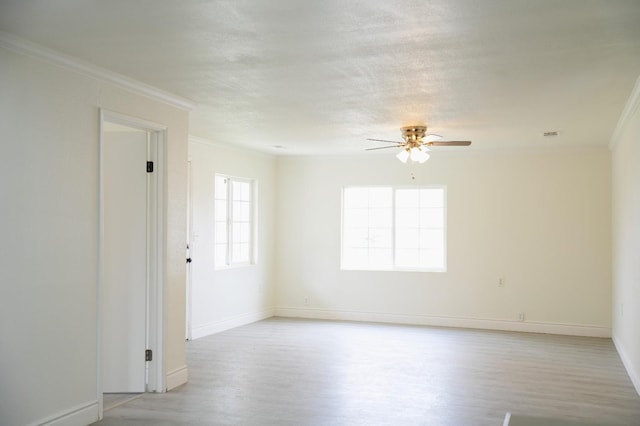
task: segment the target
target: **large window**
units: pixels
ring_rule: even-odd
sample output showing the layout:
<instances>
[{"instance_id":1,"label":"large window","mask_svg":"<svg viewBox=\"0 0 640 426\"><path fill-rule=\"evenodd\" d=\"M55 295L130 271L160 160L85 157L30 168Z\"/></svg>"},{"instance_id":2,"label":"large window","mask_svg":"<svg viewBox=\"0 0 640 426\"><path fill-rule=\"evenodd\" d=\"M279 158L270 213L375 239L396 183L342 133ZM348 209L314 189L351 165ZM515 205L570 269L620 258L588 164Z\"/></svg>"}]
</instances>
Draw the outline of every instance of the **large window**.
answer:
<instances>
[{"instance_id":1,"label":"large window","mask_svg":"<svg viewBox=\"0 0 640 426\"><path fill-rule=\"evenodd\" d=\"M255 184L254 180L219 175L215 175L215 267L217 268L254 263L254 214Z\"/></svg>"},{"instance_id":2,"label":"large window","mask_svg":"<svg viewBox=\"0 0 640 426\"><path fill-rule=\"evenodd\" d=\"M445 189L441 187L407 188L379 187L346 187L343 192L342 269L376 270L411 270L442 271L446 270L445 229Z\"/></svg>"}]
</instances>

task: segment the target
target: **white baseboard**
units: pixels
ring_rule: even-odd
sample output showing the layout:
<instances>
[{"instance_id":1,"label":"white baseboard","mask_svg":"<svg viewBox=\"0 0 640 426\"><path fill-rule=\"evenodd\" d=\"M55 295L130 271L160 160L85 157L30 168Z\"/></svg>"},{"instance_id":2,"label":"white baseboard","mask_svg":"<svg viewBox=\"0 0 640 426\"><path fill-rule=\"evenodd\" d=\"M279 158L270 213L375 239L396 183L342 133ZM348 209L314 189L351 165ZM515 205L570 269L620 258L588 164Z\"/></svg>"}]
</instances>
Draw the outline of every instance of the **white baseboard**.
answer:
<instances>
[{"instance_id":1,"label":"white baseboard","mask_svg":"<svg viewBox=\"0 0 640 426\"><path fill-rule=\"evenodd\" d=\"M83 404L81 404L30 424L32 425L61 426L86 426L99 420L99 405L97 400Z\"/></svg>"},{"instance_id":2,"label":"white baseboard","mask_svg":"<svg viewBox=\"0 0 640 426\"><path fill-rule=\"evenodd\" d=\"M514 321L490 319L416 315L392 314L384 313L329 310L302 308L276 308L276 316L316 319L339 320L370 322L451 327L526 332L595 337L611 338L611 329L607 327L573 324L549 323L525 321Z\"/></svg>"},{"instance_id":3,"label":"white baseboard","mask_svg":"<svg viewBox=\"0 0 640 426\"><path fill-rule=\"evenodd\" d=\"M275 308L271 308L259 311L222 319L217 321L202 325L193 327L191 331L192 339L196 339L234 328L236 327L245 325L268 318L274 316L275 312Z\"/></svg>"},{"instance_id":4,"label":"white baseboard","mask_svg":"<svg viewBox=\"0 0 640 426\"><path fill-rule=\"evenodd\" d=\"M188 382L189 375L187 365L179 368L173 371L168 373L166 377L166 385L167 391L169 391Z\"/></svg>"},{"instance_id":5,"label":"white baseboard","mask_svg":"<svg viewBox=\"0 0 640 426\"><path fill-rule=\"evenodd\" d=\"M612 339L620 358L635 388L636 392L640 395L640 376L635 369L633 364L630 358L627 354L620 342L613 334Z\"/></svg>"}]
</instances>

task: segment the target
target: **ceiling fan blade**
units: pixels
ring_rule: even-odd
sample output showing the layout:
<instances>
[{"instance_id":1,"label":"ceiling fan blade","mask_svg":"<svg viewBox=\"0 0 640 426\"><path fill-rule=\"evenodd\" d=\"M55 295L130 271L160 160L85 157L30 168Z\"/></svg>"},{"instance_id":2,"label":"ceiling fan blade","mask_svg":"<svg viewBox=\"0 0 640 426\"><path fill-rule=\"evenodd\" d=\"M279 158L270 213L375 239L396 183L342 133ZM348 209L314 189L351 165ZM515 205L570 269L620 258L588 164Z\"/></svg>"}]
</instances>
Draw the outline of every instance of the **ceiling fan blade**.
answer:
<instances>
[{"instance_id":1,"label":"ceiling fan blade","mask_svg":"<svg viewBox=\"0 0 640 426\"><path fill-rule=\"evenodd\" d=\"M368 151L369 150L387 149L390 148L398 148L402 146L400 145L392 145L394 146L390 146L380 147L364 149Z\"/></svg>"},{"instance_id":2,"label":"ceiling fan blade","mask_svg":"<svg viewBox=\"0 0 640 426\"><path fill-rule=\"evenodd\" d=\"M471 141L433 141L431 142L427 142L426 145L429 146L467 146L471 145Z\"/></svg>"},{"instance_id":3,"label":"ceiling fan blade","mask_svg":"<svg viewBox=\"0 0 640 426\"><path fill-rule=\"evenodd\" d=\"M442 136L437 134L427 134L423 139L424 142L431 142L436 141L442 139Z\"/></svg>"},{"instance_id":4,"label":"ceiling fan blade","mask_svg":"<svg viewBox=\"0 0 640 426\"><path fill-rule=\"evenodd\" d=\"M375 139L367 138L368 139L366 140L379 142L392 143L401 145L405 143L405 142L392 141L388 140Z\"/></svg>"}]
</instances>

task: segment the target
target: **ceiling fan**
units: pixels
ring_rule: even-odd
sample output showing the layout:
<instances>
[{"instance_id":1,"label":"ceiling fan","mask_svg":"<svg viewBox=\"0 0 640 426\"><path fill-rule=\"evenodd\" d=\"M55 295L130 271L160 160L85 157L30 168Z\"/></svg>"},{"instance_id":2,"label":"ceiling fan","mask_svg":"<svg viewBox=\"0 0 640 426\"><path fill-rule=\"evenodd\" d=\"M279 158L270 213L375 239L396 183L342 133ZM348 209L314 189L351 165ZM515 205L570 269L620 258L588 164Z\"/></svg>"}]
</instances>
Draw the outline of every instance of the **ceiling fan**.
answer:
<instances>
[{"instance_id":1,"label":"ceiling fan","mask_svg":"<svg viewBox=\"0 0 640 426\"><path fill-rule=\"evenodd\" d=\"M374 150L392 148L403 148L396 156L401 162L406 163L409 158L415 162L423 163L428 160L429 156L429 147L436 146L469 146L472 141L440 141L442 136L435 134L426 134L427 126L409 126L401 128L401 132L404 142L375 139L368 138L367 140L379 142L391 143L393 145L366 149L369 150Z\"/></svg>"}]
</instances>

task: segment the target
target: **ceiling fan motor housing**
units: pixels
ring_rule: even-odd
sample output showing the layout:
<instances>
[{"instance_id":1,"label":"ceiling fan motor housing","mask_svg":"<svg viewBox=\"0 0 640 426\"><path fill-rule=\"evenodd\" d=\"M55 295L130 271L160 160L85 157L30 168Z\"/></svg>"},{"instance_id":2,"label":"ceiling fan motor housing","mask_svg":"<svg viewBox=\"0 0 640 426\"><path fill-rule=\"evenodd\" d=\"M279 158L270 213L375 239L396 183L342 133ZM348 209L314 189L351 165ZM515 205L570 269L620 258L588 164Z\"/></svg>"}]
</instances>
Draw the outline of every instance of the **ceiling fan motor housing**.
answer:
<instances>
[{"instance_id":1,"label":"ceiling fan motor housing","mask_svg":"<svg viewBox=\"0 0 640 426\"><path fill-rule=\"evenodd\" d=\"M418 141L425 137L427 128L426 126L410 126L406 127L401 128L402 135L406 142L411 142Z\"/></svg>"},{"instance_id":2,"label":"ceiling fan motor housing","mask_svg":"<svg viewBox=\"0 0 640 426\"><path fill-rule=\"evenodd\" d=\"M421 140L425 137L427 128L426 126L409 126L407 127L402 127L401 132L404 139L406 141L405 146L406 150L409 150L413 148L418 148L419 150L422 145L427 145Z\"/></svg>"}]
</instances>

